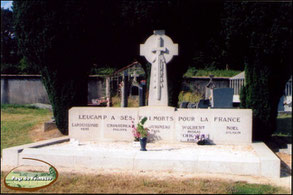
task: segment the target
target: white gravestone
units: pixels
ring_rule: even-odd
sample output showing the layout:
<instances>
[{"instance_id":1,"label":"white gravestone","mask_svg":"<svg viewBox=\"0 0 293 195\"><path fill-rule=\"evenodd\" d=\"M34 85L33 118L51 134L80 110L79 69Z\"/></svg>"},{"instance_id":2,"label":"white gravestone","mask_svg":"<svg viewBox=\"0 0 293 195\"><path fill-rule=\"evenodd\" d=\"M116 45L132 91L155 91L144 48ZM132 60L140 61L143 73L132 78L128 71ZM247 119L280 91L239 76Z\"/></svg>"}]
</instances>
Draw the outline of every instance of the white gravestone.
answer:
<instances>
[{"instance_id":1,"label":"white gravestone","mask_svg":"<svg viewBox=\"0 0 293 195\"><path fill-rule=\"evenodd\" d=\"M153 35L148 38L145 43L140 45L140 55L145 57L148 62L152 64L151 71L150 87L149 91L148 106L168 106L168 94L167 77L167 73L166 64L171 61L172 57L178 55L178 44L174 44L170 37L166 36L164 30L155 30Z\"/></svg>"}]
</instances>

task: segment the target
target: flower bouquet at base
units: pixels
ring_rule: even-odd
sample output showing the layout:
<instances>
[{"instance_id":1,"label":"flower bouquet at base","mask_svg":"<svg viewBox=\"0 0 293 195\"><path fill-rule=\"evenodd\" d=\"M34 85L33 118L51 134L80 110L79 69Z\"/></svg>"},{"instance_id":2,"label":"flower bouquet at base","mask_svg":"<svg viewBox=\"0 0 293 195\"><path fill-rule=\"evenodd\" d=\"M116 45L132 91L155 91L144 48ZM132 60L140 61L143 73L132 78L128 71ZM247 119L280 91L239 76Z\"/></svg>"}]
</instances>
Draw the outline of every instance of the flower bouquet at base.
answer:
<instances>
[{"instance_id":1,"label":"flower bouquet at base","mask_svg":"<svg viewBox=\"0 0 293 195\"><path fill-rule=\"evenodd\" d=\"M148 133L149 129L148 128L144 128L143 124L147 121L147 117L145 117L137 124L137 128L136 126L135 128L133 124L133 130L132 132L134 136L134 141L138 141L139 139L141 147L141 149L139 150L143 151L147 151L145 147L146 147Z\"/></svg>"},{"instance_id":2,"label":"flower bouquet at base","mask_svg":"<svg viewBox=\"0 0 293 195\"><path fill-rule=\"evenodd\" d=\"M196 143L199 145L204 145L208 144L208 137L210 136L202 134L201 135L199 134L195 136Z\"/></svg>"},{"instance_id":3,"label":"flower bouquet at base","mask_svg":"<svg viewBox=\"0 0 293 195\"><path fill-rule=\"evenodd\" d=\"M134 137L133 147L137 148L141 146L140 145L139 139L140 135L137 130L138 129L134 126L134 122L132 120L132 133Z\"/></svg>"}]
</instances>

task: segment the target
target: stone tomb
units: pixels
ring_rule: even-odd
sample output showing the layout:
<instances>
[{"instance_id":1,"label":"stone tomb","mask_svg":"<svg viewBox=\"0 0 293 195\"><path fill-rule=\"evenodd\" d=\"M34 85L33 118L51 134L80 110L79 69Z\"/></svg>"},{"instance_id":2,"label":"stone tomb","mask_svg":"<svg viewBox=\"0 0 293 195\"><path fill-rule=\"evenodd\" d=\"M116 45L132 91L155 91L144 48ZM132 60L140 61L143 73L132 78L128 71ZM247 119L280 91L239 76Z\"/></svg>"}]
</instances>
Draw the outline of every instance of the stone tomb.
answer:
<instances>
[{"instance_id":1,"label":"stone tomb","mask_svg":"<svg viewBox=\"0 0 293 195\"><path fill-rule=\"evenodd\" d=\"M148 138L151 143L157 141L173 143L180 142L195 142L195 136L203 134L208 137L211 143L218 144L251 143L252 139L252 111L249 109L176 109L174 107L146 106L148 107L130 108L102 108L80 107L74 107L69 110L69 136L81 142L86 141L133 141L132 128L132 124L136 125L144 116L148 118L145 125L150 131Z\"/></svg>"}]
</instances>

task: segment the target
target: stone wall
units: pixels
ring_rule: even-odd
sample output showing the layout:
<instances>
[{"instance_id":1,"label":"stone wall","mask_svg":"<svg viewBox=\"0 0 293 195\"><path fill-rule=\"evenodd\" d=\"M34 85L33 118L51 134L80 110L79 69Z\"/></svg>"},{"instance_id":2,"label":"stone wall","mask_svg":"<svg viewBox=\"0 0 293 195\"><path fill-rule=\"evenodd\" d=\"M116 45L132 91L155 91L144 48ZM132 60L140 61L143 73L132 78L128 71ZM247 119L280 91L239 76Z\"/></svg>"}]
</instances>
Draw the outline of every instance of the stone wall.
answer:
<instances>
[{"instance_id":1,"label":"stone wall","mask_svg":"<svg viewBox=\"0 0 293 195\"><path fill-rule=\"evenodd\" d=\"M1 75L1 103L18 104L23 104L42 103L49 104L49 101L47 93L41 81L40 75ZM91 100L97 98L105 96L105 77L97 76L89 76L88 91L88 103L91 103ZM204 95L205 87L209 81L209 77L194 77L192 78L184 78L182 85L182 90L189 90L198 92ZM229 87L229 78L214 78L213 80L216 88L224 88ZM111 84L112 88L117 88L117 81ZM118 90L114 89L112 90Z\"/></svg>"},{"instance_id":2,"label":"stone wall","mask_svg":"<svg viewBox=\"0 0 293 195\"><path fill-rule=\"evenodd\" d=\"M42 103L49 104L49 101L47 93L41 81L41 77L38 75L1 75L1 103L4 104L23 104Z\"/></svg>"},{"instance_id":3,"label":"stone wall","mask_svg":"<svg viewBox=\"0 0 293 195\"><path fill-rule=\"evenodd\" d=\"M187 91L193 91L203 95L205 94L205 87L208 83L210 79L209 77L193 77L189 78L184 78L182 85L182 90ZM218 78L213 78L213 83L215 84L215 88L229 88L229 77L216 77Z\"/></svg>"},{"instance_id":4,"label":"stone wall","mask_svg":"<svg viewBox=\"0 0 293 195\"><path fill-rule=\"evenodd\" d=\"M49 100L48 95L43 84L42 83L40 75L1 75L1 104L28 104L39 103L50 104ZM90 103L92 99L100 97L105 96L105 79L102 77L94 76L90 76L88 86L88 103Z\"/></svg>"}]
</instances>

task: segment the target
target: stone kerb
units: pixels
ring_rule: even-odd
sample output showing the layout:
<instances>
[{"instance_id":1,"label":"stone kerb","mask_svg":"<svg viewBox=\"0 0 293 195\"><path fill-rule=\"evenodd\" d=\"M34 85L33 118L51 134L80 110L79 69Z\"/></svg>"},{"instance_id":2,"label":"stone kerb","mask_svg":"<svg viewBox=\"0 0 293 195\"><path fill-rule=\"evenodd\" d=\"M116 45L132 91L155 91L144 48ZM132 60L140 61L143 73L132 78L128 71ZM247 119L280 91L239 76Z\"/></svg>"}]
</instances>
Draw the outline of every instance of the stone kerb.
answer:
<instances>
[{"instance_id":1,"label":"stone kerb","mask_svg":"<svg viewBox=\"0 0 293 195\"><path fill-rule=\"evenodd\" d=\"M150 130L148 138L150 142L157 141L170 143L179 142L195 142L196 135L204 135L209 138L212 143L217 144L241 144L252 143L252 110L248 109L175 109L174 107L158 106L146 106L137 108L107 108L85 107L74 107L69 110L69 136L82 142L87 141L133 141L132 124L136 125L144 116L148 118L144 126Z\"/></svg>"}]
</instances>

